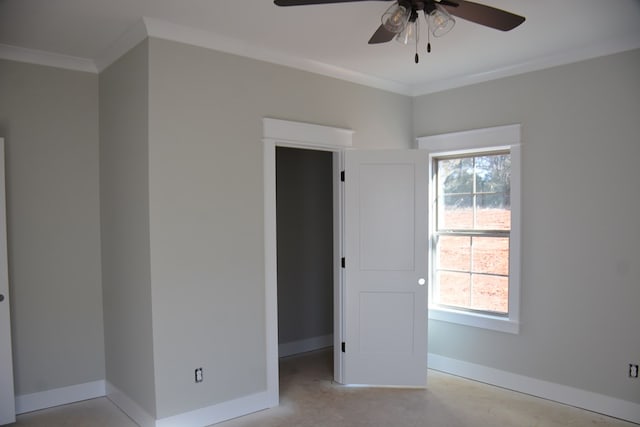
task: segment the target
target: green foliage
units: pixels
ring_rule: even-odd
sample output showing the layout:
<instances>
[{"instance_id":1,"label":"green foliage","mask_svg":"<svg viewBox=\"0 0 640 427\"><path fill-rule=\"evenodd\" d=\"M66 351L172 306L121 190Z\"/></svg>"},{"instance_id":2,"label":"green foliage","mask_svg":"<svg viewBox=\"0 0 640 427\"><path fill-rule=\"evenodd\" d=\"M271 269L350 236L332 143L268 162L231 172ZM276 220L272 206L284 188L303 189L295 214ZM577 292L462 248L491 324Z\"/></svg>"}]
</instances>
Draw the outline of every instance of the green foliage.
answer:
<instances>
[{"instance_id":1,"label":"green foliage","mask_svg":"<svg viewBox=\"0 0 640 427\"><path fill-rule=\"evenodd\" d=\"M509 153L502 153L477 156L442 159L437 162L439 197L444 197L445 207L450 208L468 208L473 206L475 197L475 203L478 208L506 208L510 206L510 187L511 159Z\"/></svg>"}]
</instances>

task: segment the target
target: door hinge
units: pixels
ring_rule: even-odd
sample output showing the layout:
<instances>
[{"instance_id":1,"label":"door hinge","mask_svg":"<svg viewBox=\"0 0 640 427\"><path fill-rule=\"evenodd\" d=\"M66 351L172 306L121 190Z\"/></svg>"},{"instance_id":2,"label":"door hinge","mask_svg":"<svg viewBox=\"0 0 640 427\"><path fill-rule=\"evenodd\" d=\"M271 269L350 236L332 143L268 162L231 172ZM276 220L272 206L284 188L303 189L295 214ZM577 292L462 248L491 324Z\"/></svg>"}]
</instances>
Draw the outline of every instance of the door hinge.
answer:
<instances>
[{"instance_id":1,"label":"door hinge","mask_svg":"<svg viewBox=\"0 0 640 427\"><path fill-rule=\"evenodd\" d=\"M341 345L341 349L344 354L346 351L346 347L345 342L342 342Z\"/></svg>"},{"instance_id":2,"label":"door hinge","mask_svg":"<svg viewBox=\"0 0 640 427\"><path fill-rule=\"evenodd\" d=\"M341 260L341 267L344 268L345 268L346 264L346 262L345 257L342 257Z\"/></svg>"},{"instance_id":3,"label":"door hinge","mask_svg":"<svg viewBox=\"0 0 640 427\"><path fill-rule=\"evenodd\" d=\"M340 174L340 178L341 182L345 182L345 171L341 171Z\"/></svg>"}]
</instances>

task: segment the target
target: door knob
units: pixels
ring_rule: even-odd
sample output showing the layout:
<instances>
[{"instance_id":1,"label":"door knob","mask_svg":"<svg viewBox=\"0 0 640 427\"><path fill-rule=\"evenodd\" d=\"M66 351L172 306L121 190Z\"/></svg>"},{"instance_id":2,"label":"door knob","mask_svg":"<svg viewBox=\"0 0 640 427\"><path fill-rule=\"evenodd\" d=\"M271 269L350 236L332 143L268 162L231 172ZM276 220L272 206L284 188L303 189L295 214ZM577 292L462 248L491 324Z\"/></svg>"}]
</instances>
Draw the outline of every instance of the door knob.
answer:
<instances>
[{"instance_id":1,"label":"door knob","mask_svg":"<svg viewBox=\"0 0 640 427\"><path fill-rule=\"evenodd\" d=\"M3 294L0 294L0 302L4 301L5 298Z\"/></svg>"},{"instance_id":2,"label":"door knob","mask_svg":"<svg viewBox=\"0 0 640 427\"><path fill-rule=\"evenodd\" d=\"M424 286L426 282L427 281L423 278L419 278L418 281L418 283L420 286Z\"/></svg>"}]
</instances>

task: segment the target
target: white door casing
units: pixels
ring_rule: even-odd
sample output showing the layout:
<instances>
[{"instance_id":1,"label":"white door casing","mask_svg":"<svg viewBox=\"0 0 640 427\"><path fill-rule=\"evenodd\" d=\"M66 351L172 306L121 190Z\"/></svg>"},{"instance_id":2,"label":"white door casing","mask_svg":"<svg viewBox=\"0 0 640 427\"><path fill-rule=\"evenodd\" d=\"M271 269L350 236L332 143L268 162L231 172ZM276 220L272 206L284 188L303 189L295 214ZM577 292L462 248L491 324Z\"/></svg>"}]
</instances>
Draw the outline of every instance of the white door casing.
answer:
<instances>
[{"instance_id":1,"label":"white door casing","mask_svg":"<svg viewBox=\"0 0 640 427\"><path fill-rule=\"evenodd\" d=\"M343 355L344 383L384 386L425 387L427 374L427 287L424 280L427 276L427 206L428 166L426 153L415 150L392 150L359 151L345 151L345 221L344 225L345 275L344 315L345 347Z\"/></svg>"},{"instance_id":2,"label":"white door casing","mask_svg":"<svg viewBox=\"0 0 640 427\"><path fill-rule=\"evenodd\" d=\"M4 152L4 139L0 137L0 296L0 399L0 425L11 423L15 421L15 403L13 373L10 316L7 255L6 232L5 176L4 165L5 165Z\"/></svg>"},{"instance_id":3,"label":"white door casing","mask_svg":"<svg viewBox=\"0 0 640 427\"><path fill-rule=\"evenodd\" d=\"M267 407L277 406L279 402L278 337L277 276L276 186L276 146L327 151L333 152L334 181L334 377L337 382L342 382L342 369L339 344L342 340L342 303L341 299L342 275L339 265L339 257L342 251L341 245L342 239L342 220L341 216L342 198L339 180L339 173L341 169L341 152L352 146L353 130L268 118L263 118L264 213L265 275L265 327L266 331Z\"/></svg>"},{"instance_id":4,"label":"white door casing","mask_svg":"<svg viewBox=\"0 0 640 427\"><path fill-rule=\"evenodd\" d=\"M347 157L344 152L352 147L352 130L265 118L263 125L265 212L265 271L266 351L268 407L279 405L278 374L275 176L275 146L332 151L334 155L334 174L336 181L334 188L334 252L336 273L334 283L334 380L346 384L367 384L424 387L426 383L427 298L426 285L420 287L418 280L426 277L427 247L427 162L426 153L417 151L349 151ZM366 269L351 276L350 260L360 256L359 251L345 250L345 240L354 237L345 230L345 215L353 214L353 209L345 209L345 204L358 200L349 182L355 182L352 177L360 174L358 160L361 153L366 161L373 160L364 174L374 180L364 188L364 194L372 194L371 189L386 189L387 196L393 197L389 203L375 203L381 199L374 197L369 199L373 207L383 207L382 213L363 217L363 228L381 231L379 235L368 234L362 244L372 245L364 251ZM345 276L354 281L362 279L364 285L376 275L379 289L362 288L363 310L367 328L362 329L364 340L364 352L355 351L360 341L346 336L360 333L359 326L362 322L350 322L345 317L357 317L352 307L345 304L345 296L352 295L356 289L345 283ZM346 157L354 162L346 170L346 187L338 181ZM380 183L379 171L389 177L389 181ZM340 269L340 257L346 256L346 269ZM342 341L346 343L346 354L340 351ZM410 314L404 313L413 300ZM401 331L400 336L393 338L394 331ZM394 339L390 344L380 351L381 346ZM402 210L410 204L409 214ZM348 190L356 199L345 195ZM412 219L409 225L406 220L408 214ZM389 286L383 292L384 282ZM362 233L355 234L358 240ZM399 265L402 269L394 272Z\"/></svg>"}]
</instances>

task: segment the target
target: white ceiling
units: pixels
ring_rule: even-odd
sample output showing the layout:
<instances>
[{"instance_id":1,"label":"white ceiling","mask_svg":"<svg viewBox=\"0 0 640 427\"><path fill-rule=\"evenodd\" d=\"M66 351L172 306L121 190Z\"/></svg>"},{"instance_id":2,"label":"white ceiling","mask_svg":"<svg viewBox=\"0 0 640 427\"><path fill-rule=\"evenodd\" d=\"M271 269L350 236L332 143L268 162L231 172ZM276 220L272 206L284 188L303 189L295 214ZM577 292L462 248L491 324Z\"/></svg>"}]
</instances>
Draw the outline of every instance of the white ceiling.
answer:
<instances>
[{"instance_id":1,"label":"white ceiling","mask_svg":"<svg viewBox=\"0 0 640 427\"><path fill-rule=\"evenodd\" d=\"M55 63L72 68L100 70L128 46L122 37L132 43L148 34L254 57L410 95L415 95L640 47L640 0L478 0L478 2L507 10L526 17L525 23L510 32L501 32L459 19L454 29L444 37L431 39L432 53L425 53L426 27L421 28L420 65L413 64L414 48L391 42L380 45L368 45L367 41L380 23L380 16L388 6L388 2L376 1L293 7L277 7L269 0L0 0L0 57L45 63Z\"/></svg>"}]
</instances>

